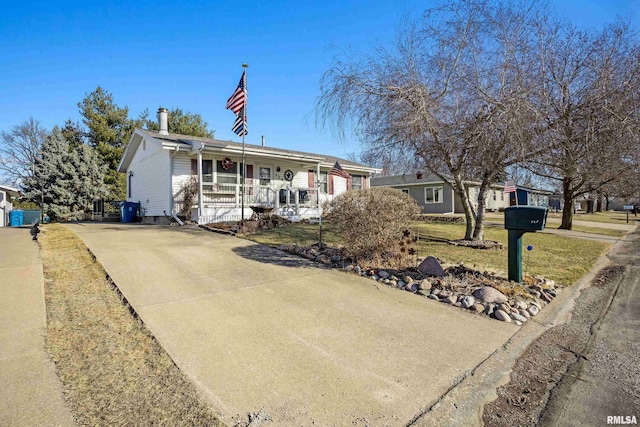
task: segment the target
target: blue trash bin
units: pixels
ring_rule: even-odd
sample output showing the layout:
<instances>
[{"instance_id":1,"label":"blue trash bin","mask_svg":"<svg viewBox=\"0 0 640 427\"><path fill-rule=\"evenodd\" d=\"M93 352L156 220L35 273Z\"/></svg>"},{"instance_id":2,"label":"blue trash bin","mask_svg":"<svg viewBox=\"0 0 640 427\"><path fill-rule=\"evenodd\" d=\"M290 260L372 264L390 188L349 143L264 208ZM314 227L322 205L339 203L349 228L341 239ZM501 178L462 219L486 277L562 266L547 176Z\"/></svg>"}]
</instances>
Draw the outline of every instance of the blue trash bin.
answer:
<instances>
[{"instance_id":1,"label":"blue trash bin","mask_svg":"<svg viewBox=\"0 0 640 427\"><path fill-rule=\"evenodd\" d=\"M134 222L137 216L138 208L139 203L133 202L121 202L120 207L120 219L122 223L129 223Z\"/></svg>"},{"instance_id":2,"label":"blue trash bin","mask_svg":"<svg viewBox=\"0 0 640 427\"><path fill-rule=\"evenodd\" d=\"M24 220L24 211L22 210L12 210L10 213L10 226L13 227L18 227L23 226Z\"/></svg>"}]
</instances>

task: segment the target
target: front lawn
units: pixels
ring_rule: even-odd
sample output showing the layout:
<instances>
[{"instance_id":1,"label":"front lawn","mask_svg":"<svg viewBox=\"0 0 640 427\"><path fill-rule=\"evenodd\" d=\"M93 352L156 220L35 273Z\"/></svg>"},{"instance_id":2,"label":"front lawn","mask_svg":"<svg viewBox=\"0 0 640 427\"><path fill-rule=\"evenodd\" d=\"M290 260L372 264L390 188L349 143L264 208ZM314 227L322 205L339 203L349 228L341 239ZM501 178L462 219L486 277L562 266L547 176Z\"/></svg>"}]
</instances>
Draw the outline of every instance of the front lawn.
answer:
<instances>
[{"instance_id":1,"label":"front lawn","mask_svg":"<svg viewBox=\"0 0 640 427\"><path fill-rule=\"evenodd\" d=\"M565 285L571 285L588 271L596 260L609 249L611 244L538 233L526 233L523 238L523 272L529 275L541 275ZM463 263L468 266L480 269L497 270L506 276L507 266L507 231L500 227L487 226L485 232L485 239L501 242L506 249L500 250L491 249L485 250L450 245L445 241L458 239L464 236L464 223L413 222L411 231L420 235L417 247L418 257L434 256L448 263ZM250 240L276 247L284 243L295 243L306 245L318 242L318 225L300 224L291 224L286 226L246 236ZM333 246L340 246L340 239L332 229L330 222L324 222L323 227L323 242ZM534 247L530 253L525 249L529 245Z\"/></svg>"}]
</instances>

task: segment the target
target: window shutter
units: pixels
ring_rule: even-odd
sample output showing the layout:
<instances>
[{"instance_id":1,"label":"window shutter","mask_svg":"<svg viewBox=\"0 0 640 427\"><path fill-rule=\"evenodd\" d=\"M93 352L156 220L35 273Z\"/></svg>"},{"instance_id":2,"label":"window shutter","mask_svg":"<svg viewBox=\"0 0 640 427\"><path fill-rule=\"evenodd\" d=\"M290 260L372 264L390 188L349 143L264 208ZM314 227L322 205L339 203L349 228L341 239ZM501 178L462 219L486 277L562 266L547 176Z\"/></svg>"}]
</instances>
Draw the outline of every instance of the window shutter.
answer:
<instances>
[{"instance_id":1,"label":"window shutter","mask_svg":"<svg viewBox=\"0 0 640 427\"><path fill-rule=\"evenodd\" d=\"M364 176L363 174L362 179L362 189L366 189L367 187L367 176Z\"/></svg>"},{"instance_id":2,"label":"window shutter","mask_svg":"<svg viewBox=\"0 0 640 427\"><path fill-rule=\"evenodd\" d=\"M334 193L334 176L330 174L328 176L328 193L329 195L333 195Z\"/></svg>"},{"instance_id":3,"label":"window shutter","mask_svg":"<svg viewBox=\"0 0 640 427\"><path fill-rule=\"evenodd\" d=\"M194 175L198 175L197 163L197 159L191 159L191 174Z\"/></svg>"},{"instance_id":4,"label":"window shutter","mask_svg":"<svg viewBox=\"0 0 640 427\"><path fill-rule=\"evenodd\" d=\"M310 190L309 192L310 194L314 194L315 184L315 174L313 170L309 170L308 173L308 187L313 190Z\"/></svg>"},{"instance_id":5,"label":"window shutter","mask_svg":"<svg viewBox=\"0 0 640 427\"><path fill-rule=\"evenodd\" d=\"M253 185L253 165L246 164L246 175L247 173L246 180L246 184L249 185Z\"/></svg>"},{"instance_id":6,"label":"window shutter","mask_svg":"<svg viewBox=\"0 0 640 427\"><path fill-rule=\"evenodd\" d=\"M350 175L347 179L347 190L351 190L352 188L352 178Z\"/></svg>"}]
</instances>

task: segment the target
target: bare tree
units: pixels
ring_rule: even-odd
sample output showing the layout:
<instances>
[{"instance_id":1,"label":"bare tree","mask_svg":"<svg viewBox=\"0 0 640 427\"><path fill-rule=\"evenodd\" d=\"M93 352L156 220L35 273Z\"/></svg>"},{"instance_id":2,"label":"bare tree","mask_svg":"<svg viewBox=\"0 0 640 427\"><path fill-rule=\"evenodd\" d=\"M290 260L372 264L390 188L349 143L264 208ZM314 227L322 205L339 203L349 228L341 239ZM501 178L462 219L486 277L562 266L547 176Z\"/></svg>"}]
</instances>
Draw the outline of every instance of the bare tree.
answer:
<instances>
[{"instance_id":1,"label":"bare tree","mask_svg":"<svg viewBox=\"0 0 640 427\"><path fill-rule=\"evenodd\" d=\"M13 127L11 132L0 132L0 172L9 181L16 186L25 180L33 176L33 167L43 142L48 134L46 130L40 127L40 122L30 117L29 119Z\"/></svg>"},{"instance_id":2,"label":"bare tree","mask_svg":"<svg viewBox=\"0 0 640 427\"><path fill-rule=\"evenodd\" d=\"M538 30L541 35L536 72L541 83L536 102L547 128L542 137L548 141L552 148L529 162L530 168L541 176L560 183L564 200L561 228L571 230L574 201L584 194L594 194L634 165L630 155L639 150L638 127L639 122L638 93L640 83L638 46L633 33L626 24L618 22L605 29L599 34L580 31L566 24L542 22Z\"/></svg>"},{"instance_id":3,"label":"bare tree","mask_svg":"<svg viewBox=\"0 0 640 427\"><path fill-rule=\"evenodd\" d=\"M528 105L528 94L535 80L528 74L532 43L532 20L537 19L537 3L532 6L524 2L504 4L486 0L447 3L427 11L421 21L407 23L397 37L393 50L378 48L373 55L360 60L336 61L320 82L322 93L316 108L319 124L333 124L341 136L351 128L371 152L408 152L422 165L451 186L461 200L466 220L465 239L483 239L485 198L490 185L503 176L506 167L522 161L536 149L535 109ZM465 184L470 180L479 180L481 184L477 202L472 203Z\"/></svg>"}]
</instances>

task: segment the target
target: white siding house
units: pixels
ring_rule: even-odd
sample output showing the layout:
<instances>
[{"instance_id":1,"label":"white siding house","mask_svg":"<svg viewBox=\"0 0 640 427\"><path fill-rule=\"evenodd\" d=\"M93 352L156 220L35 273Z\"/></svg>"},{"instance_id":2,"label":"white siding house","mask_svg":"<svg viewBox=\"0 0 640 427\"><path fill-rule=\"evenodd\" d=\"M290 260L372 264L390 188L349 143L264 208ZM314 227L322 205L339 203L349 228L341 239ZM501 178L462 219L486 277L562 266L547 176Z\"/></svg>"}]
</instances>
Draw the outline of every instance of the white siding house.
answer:
<instances>
[{"instance_id":1,"label":"white siding house","mask_svg":"<svg viewBox=\"0 0 640 427\"><path fill-rule=\"evenodd\" d=\"M253 213L252 206L267 209L273 209L273 213L295 219L318 217L321 212L322 203L354 186L358 188L368 188L371 176L378 169L330 156L245 144L246 177L243 198L242 191L242 143L168 133L166 129L155 132L136 128L124 152L117 171L127 175L127 201L140 203L145 222L159 222L165 220L166 215L175 214L181 211L183 188L193 178L199 181L198 197L191 211L192 219L202 223L237 220L242 217L242 207L244 198L244 218L249 218ZM329 173L337 162L352 178L346 179Z\"/></svg>"},{"instance_id":2,"label":"white siding house","mask_svg":"<svg viewBox=\"0 0 640 427\"><path fill-rule=\"evenodd\" d=\"M0 227L9 226L9 212L13 209L11 201L11 197L15 197L19 195L19 190L11 187L5 186L0 185Z\"/></svg>"}]
</instances>

